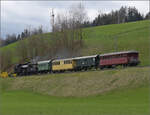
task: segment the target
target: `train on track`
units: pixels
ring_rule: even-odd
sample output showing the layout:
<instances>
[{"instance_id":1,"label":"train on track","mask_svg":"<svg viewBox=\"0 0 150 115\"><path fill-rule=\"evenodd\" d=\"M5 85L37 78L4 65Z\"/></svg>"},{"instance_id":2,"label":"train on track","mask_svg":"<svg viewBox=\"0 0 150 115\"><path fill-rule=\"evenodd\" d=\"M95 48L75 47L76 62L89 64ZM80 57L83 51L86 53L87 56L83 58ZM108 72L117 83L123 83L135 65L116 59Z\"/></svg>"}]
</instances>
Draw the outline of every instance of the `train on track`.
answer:
<instances>
[{"instance_id":1,"label":"train on track","mask_svg":"<svg viewBox=\"0 0 150 115\"><path fill-rule=\"evenodd\" d=\"M100 54L95 55L78 57L62 59L54 59L42 61L38 61L37 63L30 63L32 62L21 64L17 64L14 68L14 73L18 75L19 76L29 75L41 73L55 73L69 71L79 71L93 69L93 68L96 69L113 68L120 65L125 67L130 66L135 66L139 64L140 63L139 58L139 53L136 51L124 51L120 52L116 52L103 54L98 55Z\"/></svg>"}]
</instances>

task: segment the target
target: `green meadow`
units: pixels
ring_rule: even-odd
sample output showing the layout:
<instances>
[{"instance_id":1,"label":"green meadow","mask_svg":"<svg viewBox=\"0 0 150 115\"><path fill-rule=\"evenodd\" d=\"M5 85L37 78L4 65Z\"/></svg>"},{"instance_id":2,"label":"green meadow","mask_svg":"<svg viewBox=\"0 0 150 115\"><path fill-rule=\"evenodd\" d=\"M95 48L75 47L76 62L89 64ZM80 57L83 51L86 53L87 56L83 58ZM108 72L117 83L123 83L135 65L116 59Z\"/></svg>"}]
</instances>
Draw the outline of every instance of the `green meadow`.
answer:
<instances>
[{"instance_id":1,"label":"green meadow","mask_svg":"<svg viewBox=\"0 0 150 115\"><path fill-rule=\"evenodd\" d=\"M2 103L1 106L1 115L149 115L150 113L150 103L149 96L150 98L149 90L150 90L148 86L138 88L125 90L110 92L106 94L94 96L86 97L57 97L49 96L31 92L23 91L11 91L3 92L1 96Z\"/></svg>"}]
</instances>

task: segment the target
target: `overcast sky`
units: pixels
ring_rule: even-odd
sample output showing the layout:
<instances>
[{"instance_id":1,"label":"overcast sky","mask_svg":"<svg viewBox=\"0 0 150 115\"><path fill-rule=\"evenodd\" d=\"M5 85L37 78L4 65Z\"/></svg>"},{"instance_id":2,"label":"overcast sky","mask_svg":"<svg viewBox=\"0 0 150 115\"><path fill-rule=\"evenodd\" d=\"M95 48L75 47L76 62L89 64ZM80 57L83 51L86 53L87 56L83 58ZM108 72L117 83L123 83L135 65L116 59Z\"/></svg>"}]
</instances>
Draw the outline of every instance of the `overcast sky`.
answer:
<instances>
[{"instance_id":1,"label":"overcast sky","mask_svg":"<svg viewBox=\"0 0 150 115\"><path fill-rule=\"evenodd\" d=\"M24 29L30 25L33 27L37 27L41 25L43 25L44 29L48 31L50 31L50 16L49 12L51 8L53 8L55 13L62 12L63 12L70 8L70 6L75 5L73 4L77 4L81 1L1 1L1 36L4 38L6 34L10 34L15 33L17 34L22 32ZM149 10L149 2L147 1L82 1L82 3L84 6L91 21L96 15L97 17L98 11L99 11L107 13L111 11L112 10L116 10L120 8L122 6L135 6L141 13L146 14Z\"/></svg>"}]
</instances>

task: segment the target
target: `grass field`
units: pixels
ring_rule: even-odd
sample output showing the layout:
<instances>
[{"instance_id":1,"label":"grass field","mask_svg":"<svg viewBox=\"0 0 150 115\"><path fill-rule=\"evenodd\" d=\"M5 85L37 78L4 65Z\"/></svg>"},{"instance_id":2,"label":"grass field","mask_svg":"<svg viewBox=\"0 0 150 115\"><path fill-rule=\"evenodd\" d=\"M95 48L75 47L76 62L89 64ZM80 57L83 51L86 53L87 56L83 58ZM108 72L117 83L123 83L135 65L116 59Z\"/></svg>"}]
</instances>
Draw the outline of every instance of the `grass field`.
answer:
<instances>
[{"instance_id":1,"label":"grass field","mask_svg":"<svg viewBox=\"0 0 150 115\"><path fill-rule=\"evenodd\" d=\"M149 83L150 79L149 74L149 67L138 68L134 67L132 68L121 69L115 70L96 71L82 72L73 73L51 74L34 76L30 76L18 78L14 78L0 79L1 93L0 91L1 96L0 100L1 104L0 105L1 112L0 114L5 115L69 115L129 115L150 115L150 90Z\"/></svg>"},{"instance_id":2,"label":"grass field","mask_svg":"<svg viewBox=\"0 0 150 115\"><path fill-rule=\"evenodd\" d=\"M145 20L147 21L140 21L128 23L120 24L116 24L101 26L86 28L84 29L85 33L84 40L85 47L82 49L81 54L84 55L88 55L106 53L116 51L132 50L136 50L139 51L140 55L141 65L148 65L150 64L149 57L150 59L149 50L150 39L149 36L150 36L149 27L150 25L149 20ZM11 44L2 48L0 48L0 50L6 51L8 50L12 50L13 54L13 63L17 63L18 59L16 52L16 47L17 43L13 43L15 44ZM50 34L48 33L46 34L42 34L37 36L41 36L44 38L50 38Z\"/></svg>"},{"instance_id":3,"label":"grass field","mask_svg":"<svg viewBox=\"0 0 150 115\"><path fill-rule=\"evenodd\" d=\"M39 94L31 92L23 91L11 91L3 92L1 96L2 101L1 110L1 115L149 115L150 113L150 95L149 90L150 90L148 86L143 86L143 87L132 89L117 91L111 92L101 95L86 97L55 97L44 95Z\"/></svg>"}]
</instances>

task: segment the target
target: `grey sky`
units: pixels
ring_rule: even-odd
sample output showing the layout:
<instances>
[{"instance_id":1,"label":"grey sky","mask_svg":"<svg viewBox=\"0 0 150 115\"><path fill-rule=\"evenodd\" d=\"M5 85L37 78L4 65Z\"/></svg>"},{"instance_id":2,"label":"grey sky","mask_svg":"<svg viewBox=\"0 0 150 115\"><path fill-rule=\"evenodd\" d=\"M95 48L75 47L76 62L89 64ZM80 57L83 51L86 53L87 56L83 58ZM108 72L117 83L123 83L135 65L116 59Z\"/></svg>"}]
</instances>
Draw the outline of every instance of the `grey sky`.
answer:
<instances>
[{"instance_id":1,"label":"grey sky","mask_svg":"<svg viewBox=\"0 0 150 115\"><path fill-rule=\"evenodd\" d=\"M6 34L10 34L15 33L17 34L23 31L24 29L30 25L33 27L37 27L41 25L43 25L44 29L48 31L50 31L50 16L49 11L52 7L53 8L55 13L62 12L66 11L72 5L79 3L81 1L1 1L1 35L3 38ZM122 6L135 6L141 13L146 14L149 10L149 2L147 1L82 1L82 3L85 7L87 11L90 20L94 19L94 18L98 13L98 11L105 12L110 12L111 10L115 10L120 8Z\"/></svg>"}]
</instances>

